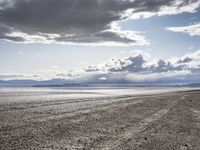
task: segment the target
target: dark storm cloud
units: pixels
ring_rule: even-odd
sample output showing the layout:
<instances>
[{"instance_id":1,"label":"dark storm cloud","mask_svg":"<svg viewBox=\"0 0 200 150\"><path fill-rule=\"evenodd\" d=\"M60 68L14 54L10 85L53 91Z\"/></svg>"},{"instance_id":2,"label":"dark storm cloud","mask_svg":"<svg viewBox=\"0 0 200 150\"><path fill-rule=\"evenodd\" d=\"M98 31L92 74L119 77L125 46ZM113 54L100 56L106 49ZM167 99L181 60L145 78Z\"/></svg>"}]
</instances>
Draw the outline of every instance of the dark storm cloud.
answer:
<instances>
[{"instance_id":1,"label":"dark storm cloud","mask_svg":"<svg viewBox=\"0 0 200 150\"><path fill-rule=\"evenodd\" d=\"M113 22L133 18L139 13L141 17L148 17L144 15L148 11L151 15L168 14L174 14L184 12L190 12L195 10L199 5L199 0L145 0L147 1L139 0L0 0L0 38L20 42L18 41L31 42L46 42L79 43L108 43L135 44L141 45L146 43L144 38L131 31L122 31L117 25L113 26ZM164 5L168 8L172 7L174 8L173 13L162 9ZM183 9L186 5L188 9Z\"/></svg>"}]
</instances>

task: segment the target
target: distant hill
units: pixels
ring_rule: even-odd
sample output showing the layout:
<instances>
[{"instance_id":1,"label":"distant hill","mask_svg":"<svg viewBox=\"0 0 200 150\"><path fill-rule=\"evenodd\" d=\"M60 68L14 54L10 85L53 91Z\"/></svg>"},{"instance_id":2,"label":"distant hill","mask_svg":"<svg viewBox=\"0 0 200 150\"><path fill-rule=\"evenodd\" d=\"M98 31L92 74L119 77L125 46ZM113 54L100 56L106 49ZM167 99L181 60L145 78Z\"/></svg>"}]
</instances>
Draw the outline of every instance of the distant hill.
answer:
<instances>
[{"instance_id":1,"label":"distant hill","mask_svg":"<svg viewBox=\"0 0 200 150\"><path fill-rule=\"evenodd\" d=\"M184 85L186 86L193 87L200 87L200 83L193 83L189 84Z\"/></svg>"},{"instance_id":2,"label":"distant hill","mask_svg":"<svg viewBox=\"0 0 200 150\"><path fill-rule=\"evenodd\" d=\"M197 82L195 83L187 81L184 82L180 80L162 81L163 80L158 81L146 82L132 82L125 80L106 81L96 81L91 82L85 81L86 82L71 81L63 79L53 79L51 80L44 80L40 81L34 80L11 80L3 81L5 80L0 80L0 86L3 87L148 87L153 87L160 86L164 87L166 86L170 87L177 86L185 86L196 87L200 87L200 83Z\"/></svg>"},{"instance_id":3,"label":"distant hill","mask_svg":"<svg viewBox=\"0 0 200 150\"><path fill-rule=\"evenodd\" d=\"M55 84L60 85L58 84L63 84L67 81L63 79L53 79L51 80L45 80L41 81L33 80L8 80L6 81L0 80L0 86L31 86L42 85L46 85L46 86L51 84Z\"/></svg>"}]
</instances>

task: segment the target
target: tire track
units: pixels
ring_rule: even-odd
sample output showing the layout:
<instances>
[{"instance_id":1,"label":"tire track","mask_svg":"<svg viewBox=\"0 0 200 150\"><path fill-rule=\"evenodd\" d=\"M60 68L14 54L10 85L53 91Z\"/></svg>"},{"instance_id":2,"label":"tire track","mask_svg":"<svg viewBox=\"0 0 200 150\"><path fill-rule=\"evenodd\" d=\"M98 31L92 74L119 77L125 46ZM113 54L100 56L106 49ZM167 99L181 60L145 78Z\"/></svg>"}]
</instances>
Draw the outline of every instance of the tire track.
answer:
<instances>
[{"instance_id":1,"label":"tire track","mask_svg":"<svg viewBox=\"0 0 200 150\"><path fill-rule=\"evenodd\" d=\"M143 97L137 96L131 96L113 97L101 98L99 100L99 98L92 100L74 101L74 103L72 102L68 102L60 104L50 105L51 110L53 105L54 108L60 105L65 105L72 104L77 105L77 103L80 103L82 106L83 108L78 108L74 109L70 108L71 109L70 111L68 107L68 112L62 112L62 113L49 116L47 116L35 119L35 121L45 121L55 119L60 119L66 117L70 117L82 114L86 114L90 113L94 111L111 110L111 108L115 107L118 108L120 104L116 104L122 102L123 102L123 107L125 107L130 104L128 101L132 100L131 104L135 105L141 103L142 103L147 100L148 100L148 98L156 97L158 98L159 96L161 97L164 95L148 95L146 96L141 96ZM86 102L96 102L92 104L92 103L86 105ZM43 108L46 107L50 107L48 106L42 106ZM84 107L83 107L84 105L86 106ZM141 100L142 99L144 100ZM115 106L116 105L118 106Z\"/></svg>"},{"instance_id":2,"label":"tire track","mask_svg":"<svg viewBox=\"0 0 200 150\"><path fill-rule=\"evenodd\" d=\"M174 100L171 104L164 108L154 113L150 116L144 119L137 123L137 125L126 128L128 129L125 132L119 135L112 140L106 142L102 144L102 149L105 150L111 150L111 149L115 150L122 145L127 141L130 139L132 139L138 134L142 132L146 129L154 122L160 119L169 112L171 108L175 106L179 101L180 100ZM182 99L186 98L184 96L180 98Z\"/></svg>"}]
</instances>

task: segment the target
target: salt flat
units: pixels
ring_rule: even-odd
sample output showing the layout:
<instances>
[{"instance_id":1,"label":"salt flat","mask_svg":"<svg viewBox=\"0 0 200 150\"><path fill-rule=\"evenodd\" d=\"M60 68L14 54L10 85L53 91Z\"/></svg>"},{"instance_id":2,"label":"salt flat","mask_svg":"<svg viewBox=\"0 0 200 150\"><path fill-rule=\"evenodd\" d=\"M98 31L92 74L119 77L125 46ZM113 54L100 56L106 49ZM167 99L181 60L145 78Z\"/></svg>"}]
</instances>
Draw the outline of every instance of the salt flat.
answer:
<instances>
[{"instance_id":1,"label":"salt flat","mask_svg":"<svg viewBox=\"0 0 200 150\"><path fill-rule=\"evenodd\" d=\"M196 150L200 149L200 120L199 116L200 108L200 91L187 88L175 89L177 88L149 89L136 89L99 89L101 90L91 89L58 90L52 89L26 89L20 90L0 89L0 149L42 149L50 149L54 150L59 149L109 149L118 150L125 149L146 150L151 149L160 150L164 150L181 149L179 150L192 149Z\"/></svg>"}]
</instances>

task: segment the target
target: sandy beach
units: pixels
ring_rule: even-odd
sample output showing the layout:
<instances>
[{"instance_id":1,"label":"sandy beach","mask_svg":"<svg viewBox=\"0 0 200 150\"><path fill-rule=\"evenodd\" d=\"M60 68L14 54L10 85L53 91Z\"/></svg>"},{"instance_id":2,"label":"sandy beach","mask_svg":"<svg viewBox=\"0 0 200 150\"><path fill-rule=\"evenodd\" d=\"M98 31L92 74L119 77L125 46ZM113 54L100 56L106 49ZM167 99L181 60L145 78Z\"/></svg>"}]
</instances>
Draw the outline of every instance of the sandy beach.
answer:
<instances>
[{"instance_id":1,"label":"sandy beach","mask_svg":"<svg viewBox=\"0 0 200 150\"><path fill-rule=\"evenodd\" d=\"M65 97L66 93L47 92L0 92L0 149L5 150L77 150L102 150L100 149L109 150L196 150L200 150L200 91L196 90L184 91L174 91L159 93L138 94L117 94L116 95L96 94L99 96L93 96ZM92 93L85 93L86 96Z\"/></svg>"}]
</instances>

